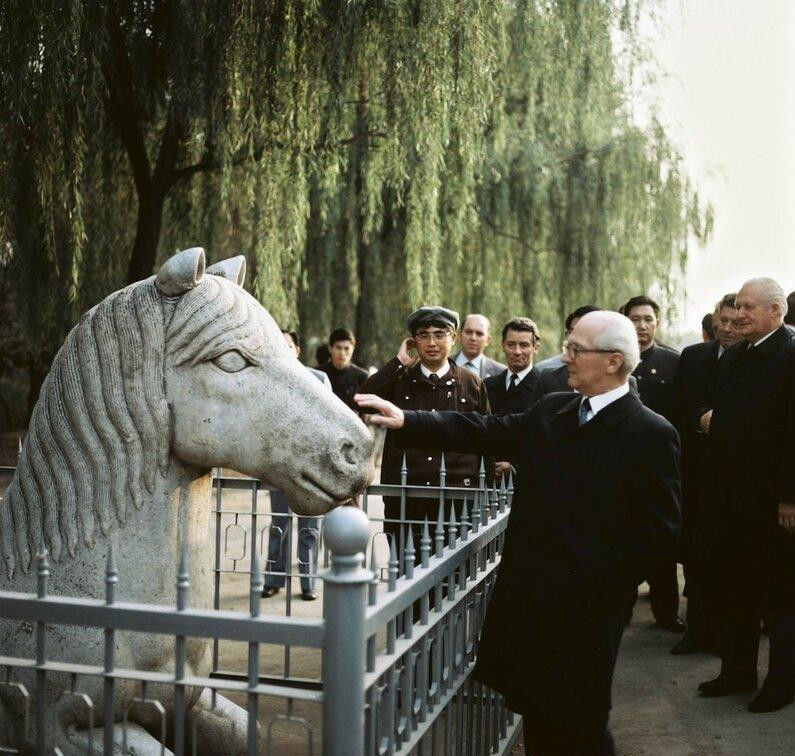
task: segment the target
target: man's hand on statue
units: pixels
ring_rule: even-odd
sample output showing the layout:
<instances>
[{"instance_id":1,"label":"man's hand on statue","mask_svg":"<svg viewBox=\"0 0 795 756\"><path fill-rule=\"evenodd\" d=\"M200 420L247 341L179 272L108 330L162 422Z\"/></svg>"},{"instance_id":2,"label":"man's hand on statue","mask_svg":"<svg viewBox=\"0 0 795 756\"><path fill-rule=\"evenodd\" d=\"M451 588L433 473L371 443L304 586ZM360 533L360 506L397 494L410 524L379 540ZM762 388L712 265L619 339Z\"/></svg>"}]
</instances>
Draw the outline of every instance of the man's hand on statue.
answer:
<instances>
[{"instance_id":1,"label":"man's hand on statue","mask_svg":"<svg viewBox=\"0 0 795 756\"><path fill-rule=\"evenodd\" d=\"M397 357L403 366L410 367L415 364L416 359L410 355L410 351L415 346L413 338L409 337L402 342L398 352Z\"/></svg>"},{"instance_id":2,"label":"man's hand on statue","mask_svg":"<svg viewBox=\"0 0 795 756\"><path fill-rule=\"evenodd\" d=\"M778 523L788 534L795 535L795 504L787 502L780 502L778 505Z\"/></svg>"},{"instance_id":3,"label":"man's hand on statue","mask_svg":"<svg viewBox=\"0 0 795 756\"><path fill-rule=\"evenodd\" d=\"M400 408L376 395L372 394L355 394L354 399L361 408L366 412L370 410L365 416L366 422L376 425L384 426L389 429L398 429L403 427L404 423L404 413Z\"/></svg>"},{"instance_id":4,"label":"man's hand on statue","mask_svg":"<svg viewBox=\"0 0 795 756\"><path fill-rule=\"evenodd\" d=\"M495 477L499 480L500 477L508 475L512 468L510 463L506 461L499 461L495 463Z\"/></svg>"}]
</instances>

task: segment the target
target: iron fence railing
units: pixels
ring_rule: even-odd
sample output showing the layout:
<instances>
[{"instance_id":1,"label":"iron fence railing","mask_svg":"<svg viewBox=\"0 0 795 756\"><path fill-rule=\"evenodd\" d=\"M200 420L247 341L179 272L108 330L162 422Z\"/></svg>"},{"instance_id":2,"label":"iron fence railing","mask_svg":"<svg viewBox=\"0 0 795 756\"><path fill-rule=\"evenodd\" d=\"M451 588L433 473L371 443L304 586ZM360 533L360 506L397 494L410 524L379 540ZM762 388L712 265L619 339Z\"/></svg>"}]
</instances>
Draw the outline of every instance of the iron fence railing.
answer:
<instances>
[{"instance_id":1,"label":"iron fence railing","mask_svg":"<svg viewBox=\"0 0 795 756\"><path fill-rule=\"evenodd\" d=\"M113 753L115 694L120 681L133 681L138 688L134 703L155 711L161 740L175 753L201 753L185 695L202 688L212 707L221 693L247 709L245 753L312 754L320 743L324 754L344 756L418 753L479 755L508 753L519 732L520 719L507 710L500 696L475 682L471 675L486 604L495 579L512 500L511 480L488 487L482 470L476 489L446 487L443 462L438 486L414 487L403 484L370 486L361 499L361 510L345 506L316 521L319 570L294 568L293 549L299 526L297 516L273 513L259 481L216 474L213 506L215 562L213 609L192 608L189 604L190 577L184 561L179 565L175 606L137 605L114 600L119 576L109 552L105 600L52 596L47 589L50 569L46 554L39 555L37 595L0 592L0 618L32 627L36 635L36 658L0 657L0 694L17 699L25 713L24 729L34 732L36 754L54 753L49 737L62 704L84 706L91 724L85 743L85 753ZM118 632L170 635L174 637L174 674L116 667L113 648ZM76 624L102 631L104 652L94 665L78 665L59 658L48 629ZM267 545L275 526L286 555L284 607L263 600L260 593L268 576ZM186 639L209 638L212 643L212 669L205 678L186 673ZM321 581L322 603L302 605L300 617L292 610L290 586L304 574ZM400 539L386 543L379 498L386 495L401 498ZM407 497L428 498L437 516L421 522L404 519ZM62 691L53 705L43 694L54 680ZM14 753L20 747L0 735L0 753ZM88 680L101 681L101 694L92 696ZM126 740L129 706L120 726ZM159 698L173 700L173 716Z\"/></svg>"}]
</instances>

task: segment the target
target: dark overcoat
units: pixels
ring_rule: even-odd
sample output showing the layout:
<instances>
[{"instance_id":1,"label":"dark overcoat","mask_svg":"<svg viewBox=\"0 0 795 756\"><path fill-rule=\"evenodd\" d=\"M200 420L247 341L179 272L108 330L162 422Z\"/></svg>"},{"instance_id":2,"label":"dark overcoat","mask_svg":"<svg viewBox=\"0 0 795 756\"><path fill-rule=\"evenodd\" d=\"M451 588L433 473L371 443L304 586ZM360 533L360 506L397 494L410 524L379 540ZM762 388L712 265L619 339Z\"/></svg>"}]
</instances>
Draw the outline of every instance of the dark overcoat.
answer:
<instances>
[{"instance_id":1,"label":"dark overcoat","mask_svg":"<svg viewBox=\"0 0 795 756\"><path fill-rule=\"evenodd\" d=\"M576 731L604 731L610 707L612 677L625 619L636 587L650 565L672 553L680 524L679 440L669 422L644 407L634 394L627 394L601 410L588 424L578 427L579 395L570 392L549 395L523 414L499 417L451 413L406 413L405 429L397 433L402 442L491 454L501 459L517 457L519 473L499 573L485 619L475 672L477 679L505 695L514 711L543 711L553 722Z\"/></svg>"},{"instance_id":2,"label":"dark overcoat","mask_svg":"<svg viewBox=\"0 0 795 756\"><path fill-rule=\"evenodd\" d=\"M675 350L665 346L655 343L641 353L641 360L632 375L636 378L641 400L645 405L671 422L675 425L677 418L677 407L674 381L679 359L679 353Z\"/></svg>"},{"instance_id":3,"label":"dark overcoat","mask_svg":"<svg viewBox=\"0 0 795 756\"><path fill-rule=\"evenodd\" d=\"M726 350L718 363L710 400L694 411L694 418L711 408L713 412L707 442L709 473L709 501L712 541L712 564L716 569L714 586L718 591L759 590L767 610L795 611L795 538L778 526L778 502L795 502L795 335L783 325L758 346L750 348L746 341ZM729 601L734 600L731 594L723 597Z\"/></svg>"},{"instance_id":4,"label":"dark overcoat","mask_svg":"<svg viewBox=\"0 0 795 756\"><path fill-rule=\"evenodd\" d=\"M704 496L703 485L706 468L706 435L699 432L697 420L694 416L696 408L703 405L709 395L711 385L718 362L720 344L716 341L693 344L682 351L676 371L674 383L677 406L676 426L679 433L682 446L682 491L683 513L682 559L692 558L698 549L695 540L705 525L699 517L700 504Z\"/></svg>"},{"instance_id":5,"label":"dark overcoat","mask_svg":"<svg viewBox=\"0 0 795 756\"><path fill-rule=\"evenodd\" d=\"M525 411L532 405L534 389L541 374L534 366L527 375L512 390L508 391L506 384L508 373L507 369L496 375L485 379L485 384L492 413L498 415L515 414Z\"/></svg>"}]
</instances>

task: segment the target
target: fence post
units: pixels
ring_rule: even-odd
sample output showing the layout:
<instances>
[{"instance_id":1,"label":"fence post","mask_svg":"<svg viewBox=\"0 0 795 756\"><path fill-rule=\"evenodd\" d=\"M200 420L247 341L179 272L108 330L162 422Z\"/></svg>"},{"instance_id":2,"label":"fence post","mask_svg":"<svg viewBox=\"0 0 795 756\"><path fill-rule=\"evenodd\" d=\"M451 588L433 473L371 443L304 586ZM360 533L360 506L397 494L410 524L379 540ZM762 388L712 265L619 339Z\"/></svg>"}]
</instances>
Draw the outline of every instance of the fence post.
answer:
<instances>
[{"instance_id":1,"label":"fence post","mask_svg":"<svg viewBox=\"0 0 795 756\"><path fill-rule=\"evenodd\" d=\"M325 517L326 543L331 553L331 568L324 576L324 604L325 638L323 658L323 756L362 756L364 752L365 714L365 652L364 617L366 602L366 587L373 577L372 573L363 567L363 558L370 535L370 522L360 509L345 505L334 510Z\"/></svg>"}]
</instances>

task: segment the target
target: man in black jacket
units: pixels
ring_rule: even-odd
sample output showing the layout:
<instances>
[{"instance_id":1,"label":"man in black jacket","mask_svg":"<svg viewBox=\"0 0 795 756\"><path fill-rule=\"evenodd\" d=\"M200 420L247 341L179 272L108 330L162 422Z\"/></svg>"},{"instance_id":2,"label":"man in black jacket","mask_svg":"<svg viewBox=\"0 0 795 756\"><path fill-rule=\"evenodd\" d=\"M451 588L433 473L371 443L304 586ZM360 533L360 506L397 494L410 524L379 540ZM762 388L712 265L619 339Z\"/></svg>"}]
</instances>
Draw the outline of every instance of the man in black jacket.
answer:
<instances>
[{"instance_id":1,"label":"man in black jacket","mask_svg":"<svg viewBox=\"0 0 795 756\"><path fill-rule=\"evenodd\" d=\"M640 362L633 372L643 404L675 425L677 421L676 401L674 379L680 355L674 350L656 343L655 336L659 324L660 306L648 296L637 296L630 299L622 309L635 328L640 350ZM659 626L674 632L684 632L685 623L678 617L679 593L676 558L673 557L654 566L646 577L653 616Z\"/></svg>"},{"instance_id":2,"label":"man in black jacket","mask_svg":"<svg viewBox=\"0 0 795 756\"><path fill-rule=\"evenodd\" d=\"M503 326L501 345L507 361L507 369L484 380L492 413L499 415L515 414L528 409L533 403L534 388L541 373L534 367L533 362L541 341L538 327L529 317L516 317ZM508 474L512 467L511 461L504 460L495 462L495 474L497 478Z\"/></svg>"},{"instance_id":3,"label":"man in black jacket","mask_svg":"<svg viewBox=\"0 0 795 756\"><path fill-rule=\"evenodd\" d=\"M764 617L770 640L769 672L760 693L748 705L751 712L775 711L792 702L795 691L795 335L782 323L788 307L782 288L770 278L760 278L747 281L737 295L738 327L744 341L726 351L718 363L711 399L696 411L700 429L707 434L710 537L709 575L718 608L718 634L722 663L720 677L699 686L704 696L719 696L756 688L760 617Z\"/></svg>"},{"instance_id":4,"label":"man in black jacket","mask_svg":"<svg viewBox=\"0 0 795 756\"><path fill-rule=\"evenodd\" d=\"M534 754L598 755L614 753L608 726L612 678L626 614L637 583L652 564L673 551L680 522L679 444L677 433L667 421L647 409L628 389L626 380L638 360L638 346L630 322L618 313L598 312L584 316L571 333L564 352L573 387L580 391L549 395L525 413L501 417L449 412L405 412L374 396L358 396L357 401L380 412L371 421L392 428L403 444L482 453L519 460L513 507L497 580L490 600L479 646L475 675L482 682L506 696L510 707L524 716L526 749Z\"/></svg>"},{"instance_id":5,"label":"man in black jacket","mask_svg":"<svg viewBox=\"0 0 795 756\"><path fill-rule=\"evenodd\" d=\"M687 628L684 636L672 649L672 653L677 655L715 648L715 616L710 607L703 574L703 560L704 542L710 523L701 510L705 469L706 436L697 429L693 416L695 409L703 404L708 396L710 384L719 359L725 350L742 340L737 327L736 293L725 294L717 306L714 315L716 340L706 341L686 347L681 354L674 381L678 405L678 428L682 445L682 475L683 529L680 547L680 557L685 569L687 605Z\"/></svg>"},{"instance_id":6,"label":"man in black jacket","mask_svg":"<svg viewBox=\"0 0 795 756\"><path fill-rule=\"evenodd\" d=\"M334 394L354 411L358 410L357 406L353 400L353 396L368 377L367 371L351 362L356 343L353 332L345 328L337 328L329 335L329 361L316 368L328 375Z\"/></svg>"}]
</instances>

